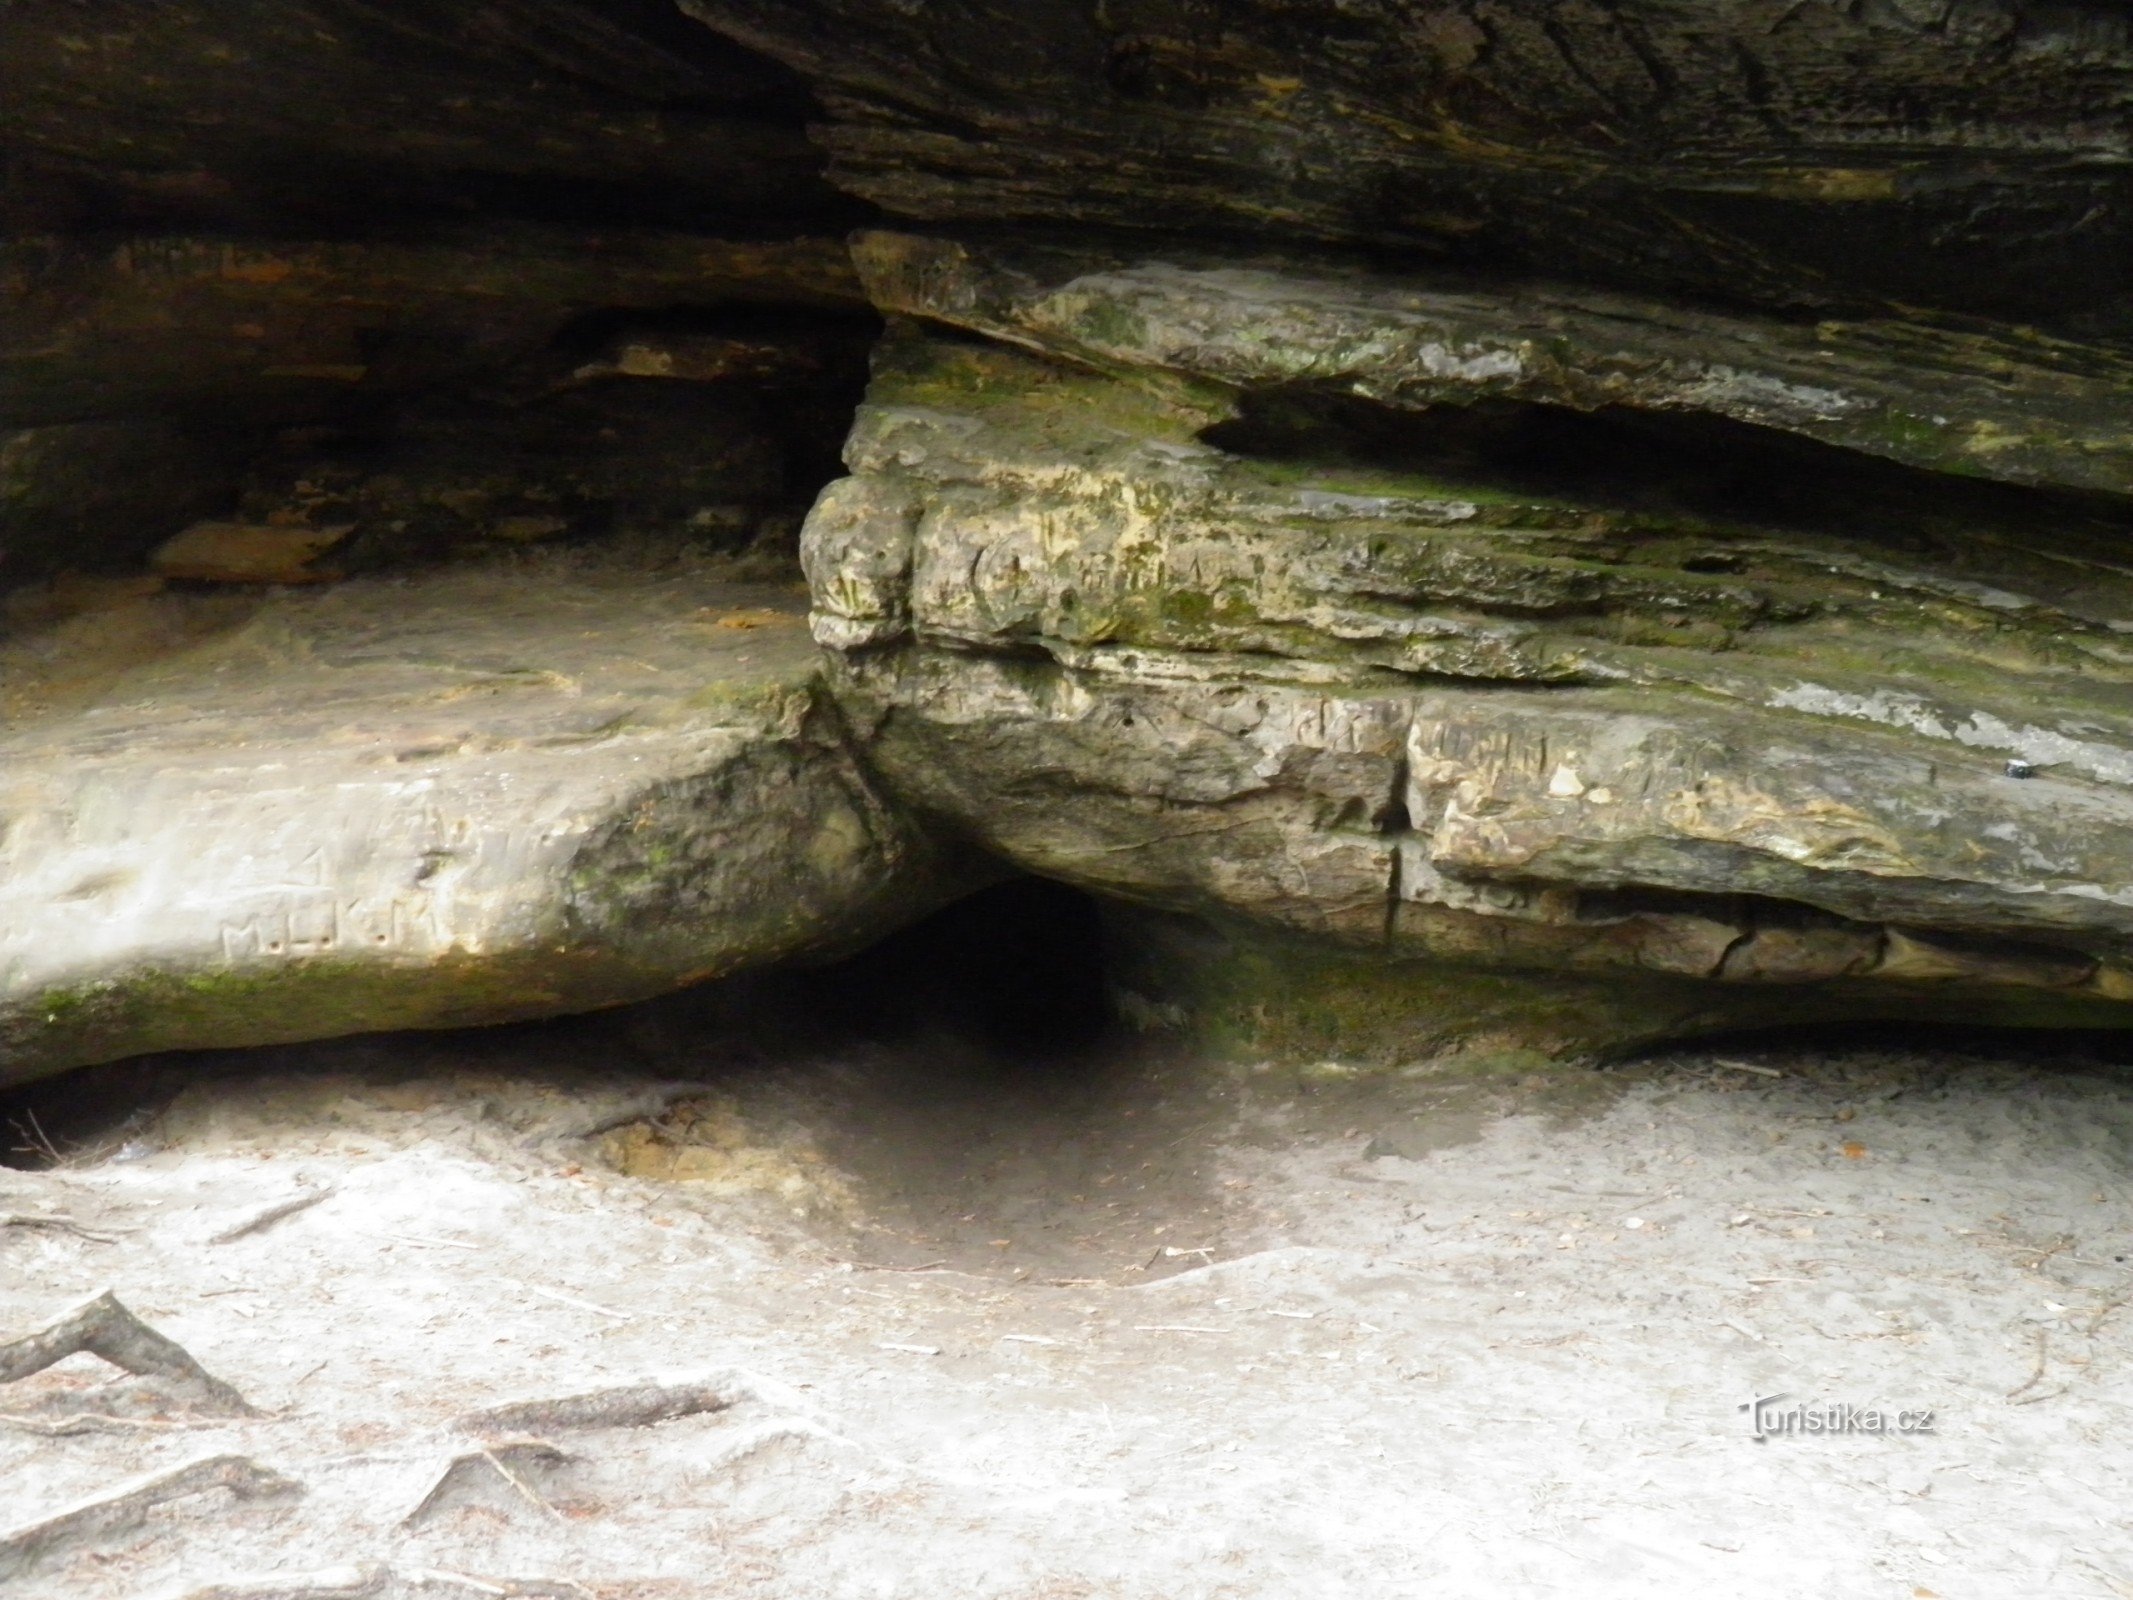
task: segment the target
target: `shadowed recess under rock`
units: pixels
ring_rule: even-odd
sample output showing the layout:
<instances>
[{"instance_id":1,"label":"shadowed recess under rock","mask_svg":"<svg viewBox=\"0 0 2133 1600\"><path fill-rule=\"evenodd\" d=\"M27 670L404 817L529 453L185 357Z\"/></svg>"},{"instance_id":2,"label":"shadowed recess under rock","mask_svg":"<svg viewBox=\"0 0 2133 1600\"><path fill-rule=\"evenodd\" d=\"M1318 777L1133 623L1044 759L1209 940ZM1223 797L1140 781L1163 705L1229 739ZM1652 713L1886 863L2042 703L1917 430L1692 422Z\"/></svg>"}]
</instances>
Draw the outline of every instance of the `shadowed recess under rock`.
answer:
<instances>
[{"instance_id":1,"label":"shadowed recess under rock","mask_svg":"<svg viewBox=\"0 0 2133 1600\"><path fill-rule=\"evenodd\" d=\"M842 973L815 1009L890 1034L961 995L958 1026L1032 1052L1079 1049L1103 1008L1225 1051L1380 1062L1613 1051L1724 1027L1889 1016L2090 1028L2133 1020L2133 371L2126 17L2104 4L1286 0L1277 5L851 0L165 2L107 16L54 0L0 6L0 758L0 1083L140 1051L548 1015L848 952L1014 869L1048 880L1053 910L994 925L982 900Z\"/></svg>"}]
</instances>

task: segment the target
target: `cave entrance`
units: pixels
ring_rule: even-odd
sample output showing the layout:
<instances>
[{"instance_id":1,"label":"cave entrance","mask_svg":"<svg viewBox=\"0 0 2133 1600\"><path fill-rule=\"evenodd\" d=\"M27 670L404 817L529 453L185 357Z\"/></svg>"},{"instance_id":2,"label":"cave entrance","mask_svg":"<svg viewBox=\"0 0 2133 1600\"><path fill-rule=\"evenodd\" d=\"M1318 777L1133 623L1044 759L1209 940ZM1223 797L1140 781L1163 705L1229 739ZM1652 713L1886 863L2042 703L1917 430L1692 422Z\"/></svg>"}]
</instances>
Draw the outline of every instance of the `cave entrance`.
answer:
<instances>
[{"instance_id":1,"label":"cave entrance","mask_svg":"<svg viewBox=\"0 0 2133 1600\"><path fill-rule=\"evenodd\" d=\"M90 1067L17 1087L0 1096L0 1166L33 1169L107 1159L141 1148L158 1113L194 1081L260 1073L353 1074L372 1083L434 1072L456 1062L475 1073L620 1071L707 1080L810 1060L865 1060L882 1079L923 1095L929 1083L951 1083L957 1095L1060 1091L1099 1071L1114 1034L1101 907L1089 895L1044 879L1015 877L956 901L858 952L828 963L747 974L615 1010L483 1028L359 1036L280 1046L167 1053Z\"/></svg>"},{"instance_id":2,"label":"cave entrance","mask_svg":"<svg viewBox=\"0 0 2133 1600\"><path fill-rule=\"evenodd\" d=\"M1028 876L1001 883L953 903L843 962L788 975L790 994L825 1027L846 1036L900 1043L929 1033L957 1039L1004 1061L1052 1062L1101 1044L1112 1027L1101 909L1092 897L1060 883Z\"/></svg>"}]
</instances>

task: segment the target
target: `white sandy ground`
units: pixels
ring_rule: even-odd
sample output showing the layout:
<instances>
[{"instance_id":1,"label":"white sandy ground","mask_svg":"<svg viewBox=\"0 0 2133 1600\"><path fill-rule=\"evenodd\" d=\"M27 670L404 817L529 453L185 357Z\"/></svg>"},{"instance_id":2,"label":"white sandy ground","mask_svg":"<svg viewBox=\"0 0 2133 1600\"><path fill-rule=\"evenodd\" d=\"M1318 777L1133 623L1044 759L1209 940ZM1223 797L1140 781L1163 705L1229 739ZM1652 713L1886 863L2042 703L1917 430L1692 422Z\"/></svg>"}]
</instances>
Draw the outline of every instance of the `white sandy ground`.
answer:
<instances>
[{"instance_id":1,"label":"white sandy ground","mask_svg":"<svg viewBox=\"0 0 2133 1600\"><path fill-rule=\"evenodd\" d=\"M700 1183L617 1176L585 1131L658 1111L692 1091L622 1065L595 1076L598 1033L559 1047L527 1034L285 1050L226 1061L116 1150L57 1171L0 1171L0 1212L56 1212L119 1234L114 1244L20 1226L0 1232L0 1340L33 1330L107 1287L272 1414L257 1421L46 1437L0 1424L0 1531L195 1457L240 1451L304 1484L301 1497L240 1503L217 1490L168 1508L140 1529L57 1551L6 1591L24 1596L162 1596L259 1575L388 1562L403 1576L384 1594L494 1595L501 1579L572 1580L593 1596L1018 1597L1795 1596L1986 1599L2132 1595L2133 1080L2105 1069L1894 1052L1684 1054L1640 1069L1482 1087L1430 1081L1253 1085L1169 1065L994 1085L966 1074L929 1093L925 1062L851 1059L725 1071L692 1134L670 1117L649 1147L701 1146ZM655 1426L551 1434L571 1459L534 1485L543 1507L497 1483L416 1529L402 1523L466 1440L449 1423L470 1406L728 1373L750 1396L728 1410ZM1768 1394L1934 1412L1929 1436L1751 1439L1740 1402ZM83 1356L0 1391L13 1418L123 1410L126 1384ZM248 1239L206 1241L309 1182L334 1185L331 1198Z\"/></svg>"}]
</instances>

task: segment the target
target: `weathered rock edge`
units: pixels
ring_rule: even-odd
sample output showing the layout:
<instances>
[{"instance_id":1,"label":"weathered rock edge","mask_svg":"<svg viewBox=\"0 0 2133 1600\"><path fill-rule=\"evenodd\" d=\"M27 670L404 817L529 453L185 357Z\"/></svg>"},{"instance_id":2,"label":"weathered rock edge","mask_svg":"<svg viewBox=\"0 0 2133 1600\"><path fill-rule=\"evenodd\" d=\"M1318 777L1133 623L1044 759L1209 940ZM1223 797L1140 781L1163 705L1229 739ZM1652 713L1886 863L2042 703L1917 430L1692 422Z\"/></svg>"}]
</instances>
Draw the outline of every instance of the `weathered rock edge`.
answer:
<instances>
[{"instance_id":1,"label":"weathered rock edge","mask_svg":"<svg viewBox=\"0 0 2133 1600\"><path fill-rule=\"evenodd\" d=\"M263 599L240 624L0 736L0 1084L145 1051L273 1043L359 1031L496 1022L620 1004L744 967L863 944L951 893L955 877L932 842L881 796L854 756L790 591L553 564L517 563Z\"/></svg>"},{"instance_id":2,"label":"weathered rock edge","mask_svg":"<svg viewBox=\"0 0 2133 1600\"><path fill-rule=\"evenodd\" d=\"M2017 483L2133 494L2133 435L2124 399L2133 389L2133 359L2022 328L1979 322L1825 318L1813 322L1717 312L1661 300L1546 283L1484 289L1452 276L1377 277L1314 265L1190 255L1133 261L1054 248L983 247L904 233L869 231L856 236L853 255L868 294L884 312L932 318L1059 356L1121 369L1160 368L1247 388L1285 383L1324 385L1403 409L1493 400L1705 414L1787 432L1920 468Z\"/></svg>"}]
</instances>

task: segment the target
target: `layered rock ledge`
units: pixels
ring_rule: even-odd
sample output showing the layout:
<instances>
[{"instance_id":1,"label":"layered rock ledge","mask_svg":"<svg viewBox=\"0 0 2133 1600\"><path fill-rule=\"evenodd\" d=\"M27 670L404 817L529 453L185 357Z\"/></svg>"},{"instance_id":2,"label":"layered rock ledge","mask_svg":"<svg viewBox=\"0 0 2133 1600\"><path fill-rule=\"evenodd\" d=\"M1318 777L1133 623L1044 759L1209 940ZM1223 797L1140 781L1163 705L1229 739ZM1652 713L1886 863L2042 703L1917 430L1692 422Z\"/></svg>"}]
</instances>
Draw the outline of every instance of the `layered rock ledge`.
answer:
<instances>
[{"instance_id":1,"label":"layered rock ledge","mask_svg":"<svg viewBox=\"0 0 2133 1600\"><path fill-rule=\"evenodd\" d=\"M895 920L1007 862L1100 897L1124 1012L1274 1058L1608 1049L1735 1026L1870 1017L2071 1025L2133 1023L2133 141L2133 21L2111 6L2019 0L1281 0L927 0L325 0L106 7L14 0L0 25L0 1080L124 1052L568 1011L844 946ZM797 536L808 507L813 642L797 621Z\"/></svg>"},{"instance_id":2,"label":"layered rock ledge","mask_svg":"<svg viewBox=\"0 0 2133 1600\"><path fill-rule=\"evenodd\" d=\"M1491 1038L1520 1034L1488 972L1527 973L1525 1036L1549 1049L1599 1047L1722 1025L1854 1016L1927 1016L2090 1024L2133 1018L2133 574L2121 562L2129 515L2117 498L1969 485L1875 460L1959 455L2030 391L1998 356L1883 370L1916 428L1844 390L1841 362L1811 405L1794 380L1813 343L1740 323L1725 333L1726 377L1667 348L1674 329L1624 315L1604 333L1583 309L1534 331L1536 297L1443 299L1422 284L1149 262L1091 267L878 235L860 245L862 273L885 308L988 336L980 343L909 326L885 348L847 455L854 475L826 491L804 535L819 638L839 652L838 685L891 787L1025 868L1260 939L1292 935L1415 967L1366 979L1405 1050L1473 1036L1463 990L1490 988ZM2060 436L2009 475L2087 484L2106 453ZM2116 388L2038 367L2036 384L2102 424ZM1999 412L1949 405L1929 438L1929 394L2000 382Z\"/></svg>"}]
</instances>

